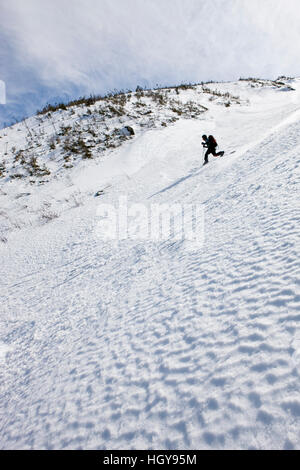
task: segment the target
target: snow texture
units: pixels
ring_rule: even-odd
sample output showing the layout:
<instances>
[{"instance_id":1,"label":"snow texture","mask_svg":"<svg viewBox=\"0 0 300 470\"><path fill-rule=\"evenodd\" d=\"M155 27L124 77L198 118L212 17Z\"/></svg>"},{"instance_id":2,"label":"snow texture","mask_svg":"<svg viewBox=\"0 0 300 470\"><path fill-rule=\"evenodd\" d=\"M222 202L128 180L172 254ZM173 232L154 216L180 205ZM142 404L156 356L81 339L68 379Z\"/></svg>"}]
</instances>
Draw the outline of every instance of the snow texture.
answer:
<instances>
[{"instance_id":1,"label":"snow texture","mask_svg":"<svg viewBox=\"0 0 300 470\"><path fill-rule=\"evenodd\" d=\"M1 265L0 396L0 447L4 449L300 449L300 304L299 235L300 119L299 80L293 80L295 91L253 86L248 82L209 85L239 95L249 104L226 108L214 102L207 104L209 111L198 120L181 119L166 128L146 129L99 162L88 162L40 187L25 181L3 181L0 198L1 207L10 217L11 227L0 246ZM103 202L117 205L118 197L125 194L130 202L172 204L203 204L205 213L205 243L201 249L189 250L185 241L138 242L133 240L103 242L97 235L97 206ZM226 153L224 159L210 157L210 165L202 167L201 137L202 133L213 133ZM19 139L18 126L0 132L2 147L8 138L11 145ZM24 205L30 208L21 226L16 226ZM47 211L44 218L29 218L35 209ZM80 204L65 202L71 194L78 194ZM94 192L107 186L100 198L93 198Z\"/></svg>"}]
</instances>

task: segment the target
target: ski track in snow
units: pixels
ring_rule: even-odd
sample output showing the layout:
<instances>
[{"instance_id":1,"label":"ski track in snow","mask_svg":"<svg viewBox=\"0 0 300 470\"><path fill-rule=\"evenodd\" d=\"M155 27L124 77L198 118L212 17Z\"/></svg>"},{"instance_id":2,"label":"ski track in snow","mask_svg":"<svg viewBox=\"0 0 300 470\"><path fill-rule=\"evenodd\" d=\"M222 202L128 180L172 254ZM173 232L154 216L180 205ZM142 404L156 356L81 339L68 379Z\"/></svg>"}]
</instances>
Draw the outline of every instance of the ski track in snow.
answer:
<instances>
[{"instance_id":1,"label":"ski track in snow","mask_svg":"<svg viewBox=\"0 0 300 470\"><path fill-rule=\"evenodd\" d=\"M299 209L300 121L295 121L271 134L234 160L234 165L227 160L216 160L203 171L199 168L154 190L141 192L141 199L165 203L205 203L205 243L202 249L191 251L185 247L185 242L137 243L128 241L103 244L95 235L95 202L89 207L79 208L35 232L14 235L15 245L1 246L2 306L0 345L1 385L1 448L118 449L225 449L299 448L300 436L300 330ZM132 184L142 191L143 168Z\"/></svg>"}]
</instances>

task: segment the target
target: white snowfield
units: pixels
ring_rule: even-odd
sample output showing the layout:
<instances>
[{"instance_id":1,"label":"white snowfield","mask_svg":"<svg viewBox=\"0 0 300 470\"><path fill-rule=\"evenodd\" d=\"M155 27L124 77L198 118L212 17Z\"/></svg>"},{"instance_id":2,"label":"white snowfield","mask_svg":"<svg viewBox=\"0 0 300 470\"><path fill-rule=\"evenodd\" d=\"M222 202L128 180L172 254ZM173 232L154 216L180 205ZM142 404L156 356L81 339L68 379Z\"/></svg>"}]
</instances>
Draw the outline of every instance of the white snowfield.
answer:
<instances>
[{"instance_id":1,"label":"white snowfield","mask_svg":"<svg viewBox=\"0 0 300 470\"><path fill-rule=\"evenodd\" d=\"M58 217L48 223L27 225L11 233L6 243L0 243L1 271L0 392L0 449L300 449L300 223L299 185L300 172L300 80L293 80L294 91L277 90L269 87L255 88L244 82L209 85L248 98L250 104L226 108L213 103L200 120L180 120L172 126L144 131L99 163L90 162L73 170L67 177L36 188L20 182L21 192L30 192L35 201L61 201ZM101 240L97 208L104 203L118 207L119 196L125 195L130 203L202 205L205 213L203 246L193 246L185 240ZM226 153L224 158L210 158L209 166L202 167L201 135L213 133ZM82 205L66 208L63 201L70 188L81 193ZM17 196L6 181L2 188L6 211ZM94 198L94 192L107 186L102 197ZM17 130L12 130L10 139L18 138Z\"/></svg>"}]
</instances>

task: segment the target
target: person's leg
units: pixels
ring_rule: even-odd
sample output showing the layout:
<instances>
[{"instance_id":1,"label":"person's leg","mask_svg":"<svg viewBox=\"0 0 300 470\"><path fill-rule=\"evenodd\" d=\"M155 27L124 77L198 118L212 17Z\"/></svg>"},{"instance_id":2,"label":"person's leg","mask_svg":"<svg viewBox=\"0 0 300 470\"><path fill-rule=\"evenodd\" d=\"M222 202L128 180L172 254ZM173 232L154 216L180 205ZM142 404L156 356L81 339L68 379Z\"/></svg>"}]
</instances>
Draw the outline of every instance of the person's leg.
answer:
<instances>
[{"instance_id":1,"label":"person's leg","mask_svg":"<svg viewBox=\"0 0 300 470\"><path fill-rule=\"evenodd\" d=\"M209 149L208 149L206 153L205 154L205 163L208 163L208 157L211 152Z\"/></svg>"},{"instance_id":2,"label":"person's leg","mask_svg":"<svg viewBox=\"0 0 300 470\"><path fill-rule=\"evenodd\" d=\"M210 153L212 153L214 157L221 156L225 155L224 154L224 153L225 152L221 151L217 153L216 154L216 150L214 148L213 151Z\"/></svg>"}]
</instances>

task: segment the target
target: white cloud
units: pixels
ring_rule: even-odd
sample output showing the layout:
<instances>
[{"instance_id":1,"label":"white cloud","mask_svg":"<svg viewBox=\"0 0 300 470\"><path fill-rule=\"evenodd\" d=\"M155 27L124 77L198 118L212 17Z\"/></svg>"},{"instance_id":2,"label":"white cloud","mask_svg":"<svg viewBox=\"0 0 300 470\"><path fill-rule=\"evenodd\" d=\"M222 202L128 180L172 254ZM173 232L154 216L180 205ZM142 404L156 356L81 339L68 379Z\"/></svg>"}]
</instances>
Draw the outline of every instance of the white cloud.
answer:
<instances>
[{"instance_id":1,"label":"white cloud","mask_svg":"<svg viewBox=\"0 0 300 470\"><path fill-rule=\"evenodd\" d=\"M1 6L0 31L4 32L13 50L15 65L31 71L43 86L50 86L60 92L68 92L74 84L84 93L109 91L115 88L132 87L139 83L150 85L213 79L228 80L250 75L271 77L280 74L300 75L300 67L298 59L300 11L297 0L162 0L9 0L0 0ZM30 87L30 83L21 84L23 76L14 76L14 89ZM11 67L8 60L5 67Z\"/></svg>"},{"instance_id":2,"label":"white cloud","mask_svg":"<svg viewBox=\"0 0 300 470\"><path fill-rule=\"evenodd\" d=\"M0 82L0 104L6 104L6 92L5 81L4 83L1 79Z\"/></svg>"}]
</instances>

